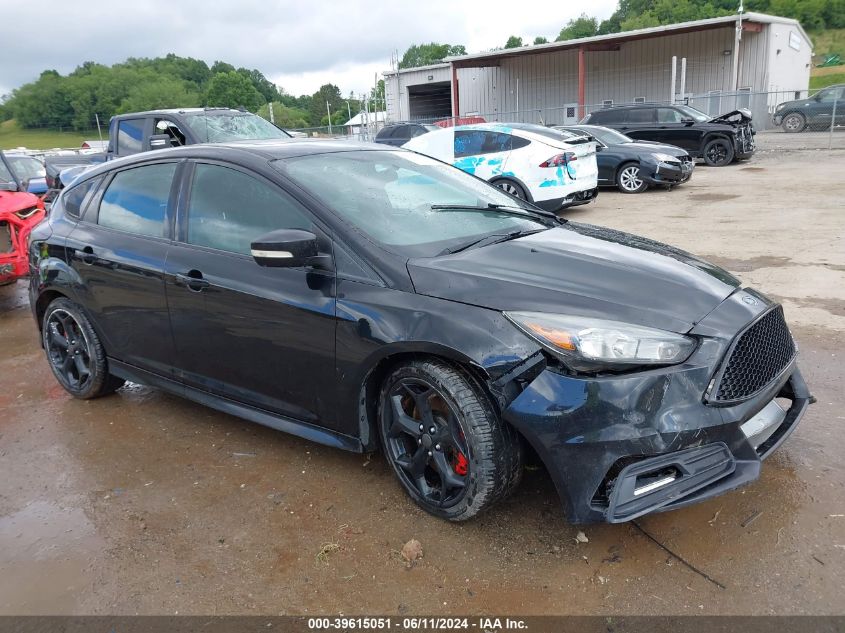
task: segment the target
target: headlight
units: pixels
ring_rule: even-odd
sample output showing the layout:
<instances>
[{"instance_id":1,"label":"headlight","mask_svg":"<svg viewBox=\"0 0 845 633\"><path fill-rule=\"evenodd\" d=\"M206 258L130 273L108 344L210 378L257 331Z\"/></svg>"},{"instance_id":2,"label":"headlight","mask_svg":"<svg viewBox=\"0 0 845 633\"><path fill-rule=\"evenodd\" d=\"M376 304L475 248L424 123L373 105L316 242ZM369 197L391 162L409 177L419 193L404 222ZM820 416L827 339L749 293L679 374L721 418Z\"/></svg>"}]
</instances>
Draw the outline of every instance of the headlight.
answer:
<instances>
[{"instance_id":1,"label":"headlight","mask_svg":"<svg viewBox=\"0 0 845 633\"><path fill-rule=\"evenodd\" d=\"M674 156L669 155L664 153L657 153L653 155L655 159L659 162L672 162L676 163L680 162L680 159Z\"/></svg>"},{"instance_id":2,"label":"headlight","mask_svg":"<svg viewBox=\"0 0 845 633\"><path fill-rule=\"evenodd\" d=\"M556 355L571 369L583 371L596 371L604 369L623 369L641 366L668 365L682 362L690 356L696 344L694 339L671 332L614 321L582 317L531 312L505 312L505 316L526 333Z\"/></svg>"}]
</instances>

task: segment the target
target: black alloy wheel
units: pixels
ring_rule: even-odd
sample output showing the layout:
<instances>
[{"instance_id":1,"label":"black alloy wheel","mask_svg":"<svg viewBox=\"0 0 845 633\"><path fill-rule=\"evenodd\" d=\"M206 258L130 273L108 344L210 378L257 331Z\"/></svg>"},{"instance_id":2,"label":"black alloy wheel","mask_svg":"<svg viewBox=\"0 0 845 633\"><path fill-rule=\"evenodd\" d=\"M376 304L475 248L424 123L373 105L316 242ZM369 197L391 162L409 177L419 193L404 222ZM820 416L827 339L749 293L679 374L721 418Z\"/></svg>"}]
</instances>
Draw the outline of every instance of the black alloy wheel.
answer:
<instances>
[{"instance_id":1,"label":"black alloy wheel","mask_svg":"<svg viewBox=\"0 0 845 633\"><path fill-rule=\"evenodd\" d=\"M413 486L424 502L440 507L448 507L455 504L465 492L469 470L468 449L464 432L454 411L435 387L420 379L404 378L394 384L388 395L390 405L391 425L387 433L387 449L393 462L401 467L409 484Z\"/></svg>"},{"instance_id":2,"label":"black alloy wheel","mask_svg":"<svg viewBox=\"0 0 845 633\"><path fill-rule=\"evenodd\" d=\"M522 453L520 441L513 429L501 421L478 383L452 365L435 359L428 361L413 361L394 370L384 383L380 398L379 427L383 449L400 483L416 503L431 514L454 521L470 518L509 494L519 482L522 470Z\"/></svg>"},{"instance_id":3,"label":"black alloy wheel","mask_svg":"<svg viewBox=\"0 0 845 633\"><path fill-rule=\"evenodd\" d=\"M734 150L730 141L723 138L717 138L710 141L705 145L704 152L704 159L707 164L711 166L725 166L732 162L734 157Z\"/></svg>"},{"instance_id":4,"label":"black alloy wheel","mask_svg":"<svg viewBox=\"0 0 845 633\"><path fill-rule=\"evenodd\" d=\"M53 301L48 307L43 317L42 330L42 341L52 372L64 389L76 398L87 399L111 393L124 384L123 380L109 375L106 368L106 356L101 344L89 322L76 305L67 299L61 298Z\"/></svg>"}]
</instances>

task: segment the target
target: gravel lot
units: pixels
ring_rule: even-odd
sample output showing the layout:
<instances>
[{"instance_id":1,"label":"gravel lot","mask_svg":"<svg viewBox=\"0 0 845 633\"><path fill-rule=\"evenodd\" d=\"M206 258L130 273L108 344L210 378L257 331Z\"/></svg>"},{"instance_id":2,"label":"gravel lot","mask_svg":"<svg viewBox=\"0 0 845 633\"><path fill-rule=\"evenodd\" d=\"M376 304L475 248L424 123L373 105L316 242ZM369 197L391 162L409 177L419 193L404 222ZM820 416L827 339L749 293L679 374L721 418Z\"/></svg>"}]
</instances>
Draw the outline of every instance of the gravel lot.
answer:
<instances>
[{"instance_id":1,"label":"gravel lot","mask_svg":"<svg viewBox=\"0 0 845 633\"><path fill-rule=\"evenodd\" d=\"M312 614L320 612L403 614L764 614L845 614L845 433L843 345L845 341L845 151L777 150L787 134L760 134L761 150L751 161L721 169L699 167L690 183L671 191L650 191L635 197L604 191L595 204L568 213L575 220L612 226L674 244L713 260L783 303L801 351L800 366L818 401L786 444L766 462L761 479L749 487L694 507L641 519L635 524L586 526L587 543L576 542L577 527L566 524L545 471L532 469L515 497L481 518L463 525L446 524L419 511L400 490L383 460L324 448L140 386L129 387L108 398L89 402L71 400L52 378L37 341L22 282L0 292L0 614ZM411 537L420 540L425 556L410 568L398 553Z\"/></svg>"}]
</instances>

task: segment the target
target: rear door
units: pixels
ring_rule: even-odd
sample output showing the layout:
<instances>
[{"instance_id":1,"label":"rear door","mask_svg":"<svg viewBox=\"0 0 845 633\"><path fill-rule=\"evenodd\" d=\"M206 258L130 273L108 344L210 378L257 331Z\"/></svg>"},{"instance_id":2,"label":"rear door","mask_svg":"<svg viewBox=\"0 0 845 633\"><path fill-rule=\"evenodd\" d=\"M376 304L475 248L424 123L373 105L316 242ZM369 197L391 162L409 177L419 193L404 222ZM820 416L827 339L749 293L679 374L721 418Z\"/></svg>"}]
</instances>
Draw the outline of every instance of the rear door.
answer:
<instances>
[{"instance_id":1,"label":"rear door","mask_svg":"<svg viewBox=\"0 0 845 633\"><path fill-rule=\"evenodd\" d=\"M323 252L331 252L331 243L305 207L280 187L239 166L223 163L196 161L188 176L190 186L179 207L178 240L169 253L166 266L166 288L181 377L188 386L295 419L330 427L334 424L335 298L335 273L308 268L270 268L259 266L250 255L250 242L271 231L284 228L312 230L320 236Z\"/></svg>"},{"instance_id":2,"label":"rear door","mask_svg":"<svg viewBox=\"0 0 845 633\"><path fill-rule=\"evenodd\" d=\"M529 141L503 132L484 130L456 130L454 134L454 166L488 181L506 173L505 166L514 147L520 148L529 145Z\"/></svg>"},{"instance_id":3,"label":"rear door","mask_svg":"<svg viewBox=\"0 0 845 633\"><path fill-rule=\"evenodd\" d=\"M656 112L654 107L629 108L626 113L626 121L622 124L613 126L631 138L645 140L653 140L656 132Z\"/></svg>"},{"instance_id":4,"label":"rear door","mask_svg":"<svg viewBox=\"0 0 845 633\"><path fill-rule=\"evenodd\" d=\"M68 260L79 278L78 290L80 303L85 306L109 356L139 368L167 376L173 376L173 344L164 286L164 268L172 234L172 221L176 200L176 174L183 167L178 161L164 161L121 169L112 173L88 205L83 217L66 241Z\"/></svg>"}]
</instances>

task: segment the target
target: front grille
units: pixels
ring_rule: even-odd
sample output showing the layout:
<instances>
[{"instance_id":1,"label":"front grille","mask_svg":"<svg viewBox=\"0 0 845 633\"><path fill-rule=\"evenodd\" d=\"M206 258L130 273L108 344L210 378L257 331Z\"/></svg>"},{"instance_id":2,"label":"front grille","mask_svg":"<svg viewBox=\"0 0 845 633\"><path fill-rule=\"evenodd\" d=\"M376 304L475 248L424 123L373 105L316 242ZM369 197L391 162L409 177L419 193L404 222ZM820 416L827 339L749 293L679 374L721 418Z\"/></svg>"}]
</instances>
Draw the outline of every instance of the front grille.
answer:
<instances>
[{"instance_id":1,"label":"front grille","mask_svg":"<svg viewBox=\"0 0 845 633\"><path fill-rule=\"evenodd\" d=\"M766 314L741 334L730 352L730 356L721 374L713 401L722 403L733 402L749 398L761 390L779 375L792 360L796 350L784 318L782 308L777 307Z\"/></svg>"}]
</instances>

